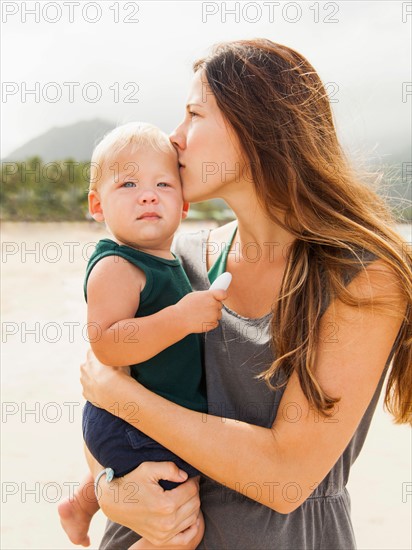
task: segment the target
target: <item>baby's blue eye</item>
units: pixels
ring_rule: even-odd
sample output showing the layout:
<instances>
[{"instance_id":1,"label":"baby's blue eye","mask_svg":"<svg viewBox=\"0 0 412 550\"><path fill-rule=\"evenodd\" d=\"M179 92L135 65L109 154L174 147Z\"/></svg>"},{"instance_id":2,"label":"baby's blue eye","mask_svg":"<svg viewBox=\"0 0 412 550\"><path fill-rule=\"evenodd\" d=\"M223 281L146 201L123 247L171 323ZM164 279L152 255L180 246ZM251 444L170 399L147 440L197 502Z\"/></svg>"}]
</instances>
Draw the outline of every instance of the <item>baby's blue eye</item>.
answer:
<instances>
[{"instance_id":1,"label":"baby's blue eye","mask_svg":"<svg viewBox=\"0 0 412 550\"><path fill-rule=\"evenodd\" d=\"M134 187L137 185L133 182L126 182L121 186L126 187Z\"/></svg>"},{"instance_id":2,"label":"baby's blue eye","mask_svg":"<svg viewBox=\"0 0 412 550\"><path fill-rule=\"evenodd\" d=\"M162 185L166 186L169 186L169 184L164 182L160 182L156 185L159 185L164 186Z\"/></svg>"}]
</instances>

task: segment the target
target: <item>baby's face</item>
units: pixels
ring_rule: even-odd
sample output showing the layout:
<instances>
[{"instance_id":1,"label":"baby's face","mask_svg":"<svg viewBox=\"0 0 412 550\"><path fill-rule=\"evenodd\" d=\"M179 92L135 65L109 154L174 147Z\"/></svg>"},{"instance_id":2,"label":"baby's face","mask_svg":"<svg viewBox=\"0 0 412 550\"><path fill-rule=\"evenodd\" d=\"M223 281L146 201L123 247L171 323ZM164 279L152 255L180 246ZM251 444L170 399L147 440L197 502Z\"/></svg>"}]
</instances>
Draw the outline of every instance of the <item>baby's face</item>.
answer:
<instances>
[{"instance_id":1,"label":"baby's face","mask_svg":"<svg viewBox=\"0 0 412 550\"><path fill-rule=\"evenodd\" d=\"M173 236L182 219L183 211L183 197L178 165L177 154L171 151L170 153L159 152L149 147L140 148L134 153L131 147L128 147L110 162L105 164L103 172L99 191L103 214L107 225L116 239L122 243L141 248L154 249L170 247Z\"/></svg>"}]
</instances>

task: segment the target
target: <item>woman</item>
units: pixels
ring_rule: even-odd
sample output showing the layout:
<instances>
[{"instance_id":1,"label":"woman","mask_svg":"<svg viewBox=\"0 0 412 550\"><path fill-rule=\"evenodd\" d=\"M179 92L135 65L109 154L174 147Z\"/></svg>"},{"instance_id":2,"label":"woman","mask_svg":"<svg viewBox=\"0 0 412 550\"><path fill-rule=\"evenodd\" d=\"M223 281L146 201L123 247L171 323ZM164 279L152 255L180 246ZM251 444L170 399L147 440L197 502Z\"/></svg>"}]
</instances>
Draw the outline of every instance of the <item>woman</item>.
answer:
<instances>
[{"instance_id":1,"label":"woman","mask_svg":"<svg viewBox=\"0 0 412 550\"><path fill-rule=\"evenodd\" d=\"M154 394L121 372L98 363L90 353L81 373L85 398L109 410L115 401L119 415L202 471L200 498L193 479L166 493L155 482L163 478L179 481L177 468L171 463L145 463L114 485L101 482L101 506L109 518L141 534L152 543L182 546L197 533L196 520L201 501L207 529L199 549L356 548L350 517L350 499L345 487L351 466L362 448L386 373L393 358L386 390L386 404L398 423L411 423L412 324L412 259L402 248L402 240L389 226L394 222L382 200L353 174L337 140L327 94L314 68L298 52L265 39L220 44L208 58L196 62L185 118L170 138L178 150L185 201L194 202L218 197L224 199L235 213L238 220L216 230L181 235L175 246L195 290L205 290L216 272L224 268L233 274L219 327L204 337L209 415L187 410ZM101 548L126 548L138 538L125 527L109 522ZM139 405L138 421L130 420L130 402ZM96 476L101 465L90 463Z\"/></svg>"}]
</instances>

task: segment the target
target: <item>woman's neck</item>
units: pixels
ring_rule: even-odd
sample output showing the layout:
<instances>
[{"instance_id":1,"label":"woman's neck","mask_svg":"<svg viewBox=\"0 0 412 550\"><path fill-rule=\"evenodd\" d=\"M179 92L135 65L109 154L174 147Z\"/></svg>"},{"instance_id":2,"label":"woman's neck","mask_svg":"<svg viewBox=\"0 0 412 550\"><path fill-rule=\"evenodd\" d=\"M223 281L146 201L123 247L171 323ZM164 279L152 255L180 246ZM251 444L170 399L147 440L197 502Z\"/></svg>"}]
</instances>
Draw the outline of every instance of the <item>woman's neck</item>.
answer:
<instances>
[{"instance_id":1,"label":"woman's neck","mask_svg":"<svg viewBox=\"0 0 412 550\"><path fill-rule=\"evenodd\" d=\"M234 244L239 241L241 250L245 250L250 249L252 255L254 247L261 255L260 260L272 262L277 259L286 258L285 252L288 246L295 241L296 237L291 233L282 228L280 225L270 219L268 213L260 207L255 196L249 193L246 195L242 195L225 199L236 215L238 222L238 231L236 235ZM279 214L281 221L283 221L283 217Z\"/></svg>"}]
</instances>

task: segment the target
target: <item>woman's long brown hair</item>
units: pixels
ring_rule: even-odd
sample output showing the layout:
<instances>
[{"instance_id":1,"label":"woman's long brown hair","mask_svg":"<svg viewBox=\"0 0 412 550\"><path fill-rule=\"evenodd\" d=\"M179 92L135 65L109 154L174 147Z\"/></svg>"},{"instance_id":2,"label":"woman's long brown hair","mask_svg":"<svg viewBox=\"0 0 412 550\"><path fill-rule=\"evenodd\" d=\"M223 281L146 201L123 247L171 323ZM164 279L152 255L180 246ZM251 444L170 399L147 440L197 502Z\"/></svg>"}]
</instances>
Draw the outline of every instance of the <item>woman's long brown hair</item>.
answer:
<instances>
[{"instance_id":1,"label":"woman's long brown hair","mask_svg":"<svg viewBox=\"0 0 412 550\"><path fill-rule=\"evenodd\" d=\"M296 239L288 251L288 260L279 295L273 306L271 332L276 358L270 368L259 375L273 389L280 387L272 383L275 374L282 370L288 379L294 370L297 374L303 391L310 404L327 417L339 397L329 396L315 380L315 353L324 296L334 297L353 307L367 306L388 314L398 314L390 302L355 298L347 289L342 276L356 269L366 269L361 255L366 251L379 258L396 274L407 303L404 319L393 348L392 363L386 390L385 404L397 423L412 423L412 255L402 239L392 228L395 220L386 202L353 170L338 141L327 92L314 68L301 54L285 46L263 39L230 42L216 45L210 56L194 62L194 71L204 69L208 83L225 118L235 131L249 164L258 199L273 221L294 235ZM297 323L296 312L304 312Z\"/></svg>"}]
</instances>

